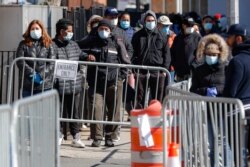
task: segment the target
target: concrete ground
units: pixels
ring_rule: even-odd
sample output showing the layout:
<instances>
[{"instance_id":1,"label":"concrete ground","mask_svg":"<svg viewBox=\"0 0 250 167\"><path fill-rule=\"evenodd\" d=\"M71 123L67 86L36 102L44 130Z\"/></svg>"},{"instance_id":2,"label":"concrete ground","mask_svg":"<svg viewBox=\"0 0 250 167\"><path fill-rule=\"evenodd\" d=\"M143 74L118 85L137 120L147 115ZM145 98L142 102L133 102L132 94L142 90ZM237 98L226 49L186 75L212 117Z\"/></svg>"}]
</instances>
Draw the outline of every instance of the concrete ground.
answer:
<instances>
[{"instance_id":1,"label":"concrete ground","mask_svg":"<svg viewBox=\"0 0 250 167\"><path fill-rule=\"evenodd\" d=\"M89 128L85 129L81 132L81 138L84 143L85 143L86 147L84 148L75 148L70 146L71 140L72 142L72 138L69 134L68 139L69 140L64 141L60 149L60 167L125 167L130 166L131 157L130 146L130 128L121 128L121 140L117 142L115 142L115 147L108 148L104 146L104 140L101 145L101 146L97 148L91 147L92 140L88 140L89 132Z\"/></svg>"}]
</instances>

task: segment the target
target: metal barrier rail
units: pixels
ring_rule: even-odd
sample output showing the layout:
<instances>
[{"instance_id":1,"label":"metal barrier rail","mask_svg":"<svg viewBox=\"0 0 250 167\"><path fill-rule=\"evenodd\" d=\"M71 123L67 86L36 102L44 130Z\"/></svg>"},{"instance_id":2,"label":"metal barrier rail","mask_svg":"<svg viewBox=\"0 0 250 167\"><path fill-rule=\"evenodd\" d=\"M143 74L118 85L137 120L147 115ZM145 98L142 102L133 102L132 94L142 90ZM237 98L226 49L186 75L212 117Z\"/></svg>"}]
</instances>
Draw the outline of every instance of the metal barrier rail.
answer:
<instances>
[{"instance_id":1,"label":"metal barrier rail","mask_svg":"<svg viewBox=\"0 0 250 167\"><path fill-rule=\"evenodd\" d=\"M11 148L12 162L11 167L43 167L47 166L52 167L59 167L58 139L59 137L59 99L58 94L56 90L51 90L38 95L20 100L15 102L13 106L12 121L10 130L11 134Z\"/></svg>"},{"instance_id":2,"label":"metal barrier rail","mask_svg":"<svg viewBox=\"0 0 250 167\"><path fill-rule=\"evenodd\" d=\"M16 57L15 52L16 51L0 51L0 104L6 104L7 102L7 93L9 82L8 84L9 73L9 69L10 65L15 58ZM14 87L12 88L16 90L19 88L15 86L17 85L13 85ZM16 78L18 74L14 73L14 77L18 80L18 78ZM17 95L13 95L14 97ZM14 71L15 73L15 70Z\"/></svg>"},{"instance_id":3,"label":"metal barrier rail","mask_svg":"<svg viewBox=\"0 0 250 167\"><path fill-rule=\"evenodd\" d=\"M164 149L163 157L167 157L167 143L171 142L175 142L179 144L180 155L180 159L185 167L200 166L230 166L230 162L236 166L242 166L246 165L246 149L244 136L244 132L246 123L244 110L242 102L238 99L220 98L215 98L200 96L173 96L169 95L164 99L163 108L163 131L170 130L170 137L165 133L163 133ZM163 158L165 166L167 162L166 158ZM172 141L167 141L168 138Z\"/></svg>"},{"instance_id":4,"label":"metal barrier rail","mask_svg":"<svg viewBox=\"0 0 250 167\"><path fill-rule=\"evenodd\" d=\"M4 105L0 106L0 142L0 153L1 151L0 158L0 166L3 167L10 167L11 161L11 153L10 148L11 150L10 143L10 137L9 133L10 125L11 117L10 119L11 110L12 108L8 105Z\"/></svg>"},{"instance_id":5,"label":"metal barrier rail","mask_svg":"<svg viewBox=\"0 0 250 167\"><path fill-rule=\"evenodd\" d=\"M167 90L167 94L170 95L178 95L193 96L197 95L196 96L198 95L189 91L189 90L191 86L191 80L185 80L180 82L179 82L168 85Z\"/></svg>"},{"instance_id":6,"label":"metal barrier rail","mask_svg":"<svg viewBox=\"0 0 250 167\"><path fill-rule=\"evenodd\" d=\"M105 124L120 125L130 125L130 122L125 121L125 110L128 97L133 99L131 102L132 108L134 108L138 102L138 95L139 83L137 78L145 77L145 87L143 94L144 98L142 102L144 106L147 106L150 96L154 96L152 92L155 90L159 90L154 92L156 98L161 93L163 93L163 97L165 96L164 91L166 90L165 86L168 85L171 80L170 77L170 73L165 68L148 66L142 66L119 64L103 63L93 62L77 61L79 71L78 72L82 77L83 82L82 83L83 90L79 93L75 93L75 87L76 81L70 82L72 87L74 91L71 106L71 111L67 118L63 114L63 105L66 93L65 85L69 82L65 79L63 89L59 89L61 101L60 121L65 122L97 123ZM92 101L93 104L99 104L97 101L97 96L100 95L103 97L102 101L105 105L108 100L112 99L107 92L107 88L109 83L107 77L110 70L115 70L115 74L114 83L112 83L114 87L113 91L116 92L112 94L114 96L112 104L114 105L113 110L119 105L121 105L119 111L120 118L116 120L115 116L117 113L113 112L112 120L100 120L94 119L94 105L89 105ZM42 73L41 72L42 79L45 76L52 75L52 78L49 80L53 83L58 79L53 76L54 70L54 65L58 60L46 59L30 58L26 58L22 57L14 60L11 66L10 75L13 75L13 70L16 64L20 63L27 64L32 64L31 66L34 70L38 64L43 64L43 69L41 69ZM20 68L23 69L19 71L20 75L20 95L18 99L22 98L21 96L23 92L25 76L25 68ZM73 111L75 100L79 100L79 119L73 119ZM14 77L10 77L8 91L8 103L12 103L12 92L13 94L12 85L14 84L12 78ZM132 74L133 71L135 80L134 87L132 95L128 95L129 84L130 86L129 80ZM120 89L120 78L118 77L122 72L124 75L122 86ZM102 111L103 119L106 112L106 107L102 106ZM36 87L33 82L30 91L33 93ZM99 69L103 69L105 76L100 76ZM94 79L95 83L92 85L88 82L90 79ZM39 86L44 90L46 82ZM103 86L104 88L100 94L99 86ZM103 82L95 82L102 77L103 77ZM87 95L92 91L95 92L92 94L93 98ZM87 102L86 98L92 98L91 102ZM121 94L116 93L122 88L122 92ZM123 105L120 103L123 98ZM164 82L164 84L160 85L160 82ZM143 71L145 75L140 74ZM160 86L164 87L164 88L159 89ZM164 72L166 76L162 76ZM80 96L80 98L74 96ZM87 109L88 106L91 108ZM67 61L68 63L72 61ZM148 92L151 90L150 94ZM154 72L154 75L151 73Z\"/></svg>"}]
</instances>

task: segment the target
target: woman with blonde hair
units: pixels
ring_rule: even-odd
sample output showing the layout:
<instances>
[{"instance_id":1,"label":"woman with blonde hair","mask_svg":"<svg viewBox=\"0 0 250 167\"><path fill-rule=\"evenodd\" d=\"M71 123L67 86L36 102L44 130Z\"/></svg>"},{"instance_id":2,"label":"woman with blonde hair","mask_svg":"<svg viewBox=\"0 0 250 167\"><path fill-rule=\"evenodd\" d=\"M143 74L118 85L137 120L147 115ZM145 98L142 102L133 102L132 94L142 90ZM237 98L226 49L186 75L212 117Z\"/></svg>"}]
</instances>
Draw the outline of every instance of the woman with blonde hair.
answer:
<instances>
[{"instance_id":1,"label":"woman with blonde hair","mask_svg":"<svg viewBox=\"0 0 250 167\"><path fill-rule=\"evenodd\" d=\"M22 96L24 97L39 93L45 90L51 89L53 86L52 79L53 81L53 63L46 63L43 61L27 61L29 60L23 61L22 60L17 62L17 65L20 71L20 84L24 86L21 87L22 91ZM22 57L43 58L49 58L47 59L55 58L54 51L52 47L52 40L48 34L42 22L38 20L32 20L29 24L27 29L23 35L24 40L20 42L16 53L16 57ZM24 74L21 73L24 71ZM21 77L24 76L24 78Z\"/></svg>"},{"instance_id":2,"label":"woman with blonde hair","mask_svg":"<svg viewBox=\"0 0 250 167\"><path fill-rule=\"evenodd\" d=\"M228 47L226 43L222 37L216 34L211 34L206 36L201 39L198 45L196 57L196 61L199 65L193 69L192 78L192 83L190 91L200 95L212 97L222 97L223 93L225 81L225 70L228 63L228 58L229 54ZM219 153L215 151L216 149L214 144L215 140L216 129L223 129L224 132L227 126L227 125L224 117L216 121L221 121L218 126L223 126L221 127L214 128L212 121L218 118L218 117L214 111L218 111L216 107L207 105L207 118L207 130L209 155L211 167L218 166L217 162L215 162L215 157L219 157ZM232 153L230 149L229 144L226 139L226 136L220 136L223 140L223 154L224 162L223 166L230 167L232 166ZM222 133L225 135L225 132Z\"/></svg>"}]
</instances>

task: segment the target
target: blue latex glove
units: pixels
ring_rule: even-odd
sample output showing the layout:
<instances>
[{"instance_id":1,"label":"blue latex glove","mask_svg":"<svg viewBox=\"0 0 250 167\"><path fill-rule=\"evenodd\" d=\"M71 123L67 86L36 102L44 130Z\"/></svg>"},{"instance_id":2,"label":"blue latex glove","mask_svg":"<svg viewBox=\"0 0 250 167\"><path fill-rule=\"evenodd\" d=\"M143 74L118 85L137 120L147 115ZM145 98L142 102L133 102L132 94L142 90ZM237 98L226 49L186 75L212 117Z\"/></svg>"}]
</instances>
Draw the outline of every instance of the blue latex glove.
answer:
<instances>
[{"instance_id":1,"label":"blue latex glove","mask_svg":"<svg viewBox=\"0 0 250 167\"><path fill-rule=\"evenodd\" d=\"M30 75L30 77L35 84L41 85L43 82L43 80L40 74L39 73L35 73L35 74Z\"/></svg>"},{"instance_id":2,"label":"blue latex glove","mask_svg":"<svg viewBox=\"0 0 250 167\"><path fill-rule=\"evenodd\" d=\"M216 97L216 96L218 93L216 87L210 87L212 88L207 88L207 96L212 97Z\"/></svg>"}]
</instances>

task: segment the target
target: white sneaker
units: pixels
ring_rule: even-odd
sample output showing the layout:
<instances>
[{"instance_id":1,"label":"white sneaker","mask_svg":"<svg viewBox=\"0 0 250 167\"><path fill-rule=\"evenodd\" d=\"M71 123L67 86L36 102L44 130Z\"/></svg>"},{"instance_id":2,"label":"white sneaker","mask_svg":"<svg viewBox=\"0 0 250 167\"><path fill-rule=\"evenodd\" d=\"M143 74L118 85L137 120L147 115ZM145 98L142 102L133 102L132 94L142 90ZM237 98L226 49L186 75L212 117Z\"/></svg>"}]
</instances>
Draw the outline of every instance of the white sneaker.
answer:
<instances>
[{"instance_id":1,"label":"white sneaker","mask_svg":"<svg viewBox=\"0 0 250 167\"><path fill-rule=\"evenodd\" d=\"M84 148L85 148L85 144L79 139L73 139L71 146L73 147Z\"/></svg>"},{"instance_id":2,"label":"white sneaker","mask_svg":"<svg viewBox=\"0 0 250 167\"><path fill-rule=\"evenodd\" d=\"M87 129L88 128L84 123L82 126L83 129Z\"/></svg>"},{"instance_id":3,"label":"white sneaker","mask_svg":"<svg viewBox=\"0 0 250 167\"><path fill-rule=\"evenodd\" d=\"M59 137L59 142L58 143L60 147L63 142L64 140L64 135L61 135L60 139Z\"/></svg>"},{"instance_id":4,"label":"white sneaker","mask_svg":"<svg viewBox=\"0 0 250 167\"><path fill-rule=\"evenodd\" d=\"M113 143L114 142L116 142L120 141L121 138L118 136L116 138L112 138Z\"/></svg>"}]
</instances>

